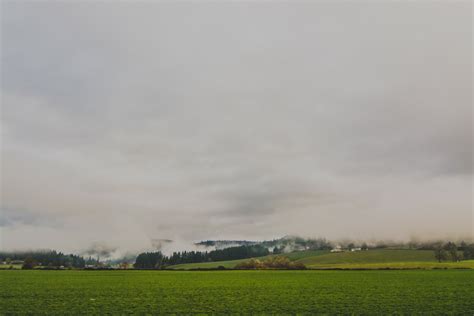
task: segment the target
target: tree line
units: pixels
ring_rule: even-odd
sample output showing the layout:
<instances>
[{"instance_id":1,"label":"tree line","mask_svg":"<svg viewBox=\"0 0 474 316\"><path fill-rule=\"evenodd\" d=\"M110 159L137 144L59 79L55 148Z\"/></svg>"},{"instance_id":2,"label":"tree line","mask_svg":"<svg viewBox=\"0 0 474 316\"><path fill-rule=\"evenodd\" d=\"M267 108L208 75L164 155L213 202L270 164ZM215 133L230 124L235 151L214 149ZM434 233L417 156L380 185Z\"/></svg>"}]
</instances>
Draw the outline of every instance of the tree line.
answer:
<instances>
[{"instance_id":1,"label":"tree line","mask_svg":"<svg viewBox=\"0 0 474 316\"><path fill-rule=\"evenodd\" d=\"M55 267L62 267L84 268L87 261L82 257L77 255L71 254L66 254L53 250L51 251L39 251L17 252L0 252L0 261L10 264L16 261L22 262L22 268L27 269L31 269L36 266Z\"/></svg>"},{"instance_id":2,"label":"tree line","mask_svg":"<svg viewBox=\"0 0 474 316\"><path fill-rule=\"evenodd\" d=\"M463 241L458 245L453 242L442 243L438 243L433 246L434 250L435 258L440 262L444 261L449 260L456 262L462 260L469 260L474 259L474 244L468 244Z\"/></svg>"},{"instance_id":3,"label":"tree line","mask_svg":"<svg viewBox=\"0 0 474 316\"><path fill-rule=\"evenodd\" d=\"M171 256L166 256L159 252L148 252L140 253L137 257L134 266L135 268L148 269L157 269L172 265L192 263L223 261L265 256L269 254L269 250L265 247L261 245L242 245L244 246L233 247L206 252L192 251L174 252Z\"/></svg>"}]
</instances>

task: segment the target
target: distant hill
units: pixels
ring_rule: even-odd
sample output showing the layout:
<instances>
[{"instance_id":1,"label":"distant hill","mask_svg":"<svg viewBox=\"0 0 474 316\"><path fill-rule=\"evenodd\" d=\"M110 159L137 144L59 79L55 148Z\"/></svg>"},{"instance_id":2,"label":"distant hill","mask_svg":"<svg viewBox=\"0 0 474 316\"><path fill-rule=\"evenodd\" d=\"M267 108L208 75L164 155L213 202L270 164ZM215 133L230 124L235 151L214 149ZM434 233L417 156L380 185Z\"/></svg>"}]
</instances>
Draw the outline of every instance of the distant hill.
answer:
<instances>
[{"instance_id":1,"label":"distant hill","mask_svg":"<svg viewBox=\"0 0 474 316\"><path fill-rule=\"evenodd\" d=\"M189 264L185 264L170 266L167 268L174 269L186 269L209 268L216 268L220 266L227 268L233 268L239 263L249 259L240 259L238 260L234 260L214 262L196 263ZM296 261L308 257L312 257L329 253L329 251L325 250L314 250L310 251L301 251L285 254L283 254L291 260ZM264 259L274 255L269 255L262 257L258 257L258 259Z\"/></svg>"},{"instance_id":2,"label":"distant hill","mask_svg":"<svg viewBox=\"0 0 474 316\"><path fill-rule=\"evenodd\" d=\"M331 244L326 239L320 238L315 239L313 238L305 238L288 235L283 237L271 240L258 241L240 240L208 240L195 243L195 245L199 246L212 247L216 249L221 249L245 245L254 245L259 244L272 250L276 247L282 253L288 253L296 251L315 250L323 249L327 250L332 248Z\"/></svg>"},{"instance_id":3,"label":"distant hill","mask_svg":"<svg viewBox=\"0 0 474 316\"><path fill-rule=\"evenodd\" d=\"M400 250L374 249L374 250L350 252L333 253L329 253L319 256L309 256L301 259L298 261L308 266L312 266L336 264L372 263L403 262L424 262L429 261L434 262L435 260L433 251L429 250Z\"/></svg>"},{"instance_id":4,"label":"distant hill","mask_svg":"<svg viewBox=\"0 0 474 316\"><path fill-rule=\"evenodd\" d=\"M389 268L394 269L411 269L458 268L463 268L474 269L474 261L472 260L457 262L445 262L439 263L435 260L433 251L429 250L379 249L364 251L333 253L327 250L320 250L298 251L281 255L287 257L292 261L304 263L307 268L314 269L385 269ZM246 260L246 259L239 260L186 264L171 266L168 268L176 269L216 268L220 266L227 268L234 268L237 264ZM256 259L264 259L275 255L270 255Z\"/></svg>"},{"instance_id":5,"label":"distant hill","mask_svg":"<svg viewBox=\"0 0 474 316\"><path fill-rule=\"evenodd\" d=\"M205 240L207 241L202 241L195 243L195 245L200 246L208 247L212 247L216 249L223 249L231 247L255 245L260 243L262 242L243 240Z\"/></svg>"}]
</instances>

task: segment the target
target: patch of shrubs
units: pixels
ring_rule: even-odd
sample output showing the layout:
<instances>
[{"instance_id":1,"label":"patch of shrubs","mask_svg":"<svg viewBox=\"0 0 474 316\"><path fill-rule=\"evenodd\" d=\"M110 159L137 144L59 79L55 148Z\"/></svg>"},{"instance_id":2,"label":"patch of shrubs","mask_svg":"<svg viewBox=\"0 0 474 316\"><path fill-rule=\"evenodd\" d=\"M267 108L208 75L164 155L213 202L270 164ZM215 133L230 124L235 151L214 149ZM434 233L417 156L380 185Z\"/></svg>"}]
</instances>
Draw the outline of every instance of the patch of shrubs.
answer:
<instances>
[{"instance_id":1,"label":"patch of shrubs","mask_svg":"<svg viewBox=\"0 0 474 316\"><path fill-rule=\"evenodd\" d=\"M273 256L263 260L255 259L251 259L247 261L242 262L236 265L235 269L278 269L299 270L303 270L307 268L303 263L295 262L290 261L287 257L281 256Z\"/></svg>"},{"instance_id":2,"label":"patch of shrubs","mask_svg":"<svg viewBox=\"0 0 474 316\"><path fill-rule=\"evenodd\" d=\"M22 269L28 269L26 270L33 269L38 265L38 264L36 260L31 257L27 257L24 261L23 266L22 264Z\"/></svg>"}]
</instances>

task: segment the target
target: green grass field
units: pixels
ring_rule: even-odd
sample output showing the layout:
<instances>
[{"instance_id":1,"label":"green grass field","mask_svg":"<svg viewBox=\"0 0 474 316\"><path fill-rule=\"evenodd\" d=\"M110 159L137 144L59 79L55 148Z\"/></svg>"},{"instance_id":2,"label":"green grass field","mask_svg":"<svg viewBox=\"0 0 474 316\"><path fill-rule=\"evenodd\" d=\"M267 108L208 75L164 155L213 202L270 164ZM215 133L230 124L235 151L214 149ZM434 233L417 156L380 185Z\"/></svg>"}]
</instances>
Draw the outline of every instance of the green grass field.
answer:
<instances>
[{"instance_id":1,"label":"green grass field","mask_svg":"<svg viewBox=\"0 0 474 316\"><path fill-rule=\"evenodd\" d=\"M433 251L427 250L371 250L367 251L349 252L323 254L319 256L308 256L298 261L307 265L328 264L355 263L370 263L393 262L428 261L435 262Z\"/></svg>"},{"instance_id":2,"label":"green grass field","mask_svg":"<svg viewBox=\"0 0 474 316\"><path fill-rule=\"evenodd\" d=\"M391 250L383 249L381 250L374 250L354 252L332 253L328 251L305 251L283 254L291 260L305 264L307 268L314 269L385 269L389 268L396 269L434 269L455 268L474 269L474 261L450 262L446 262L438 263L434 257L433 251L429 250ZM183 269L214 268L221 266L228 268L233 268L239 263L248 259L238 260L175 265L168 268L173 269ZM270 256L258 258L264 259Z\"/></svg>"},{"instance_id":3,"label":"green grass field","mask_svg":"<svg viewBox=\"0 0 474 316\"><path fill-rule=\"evenodd\" d=\"M187 269L208 268L215 268L219 266L223 266L226 268L233 268L239 263L250 259L240 259L239 260L235 260L212 262L200 263L184 264L176 265L168 267L171 269ZM285 254L280 255L285 256L291 260L296 261L303 258L317 256L330 253L329 251L323 250L312 250L310 251L301 251ZM261 257L257 258L263 260L272 256L273 255Z\"/></svg>"},{"instance_id":4,"label":"green grass field","mask_svg":"<svg viewBox=\"0 0 474 316\"><path fill-rule=\"evenodd\" d=\"M2 270L0 274L0 314L66 314L70 315L89 314L251 314L299 314L303 315L324 314L354 314L363 315L404 314L437 314L474 315L474 270L360 271L132 271L40 271Z\"/></svg>"},{"instance_id":5,"label":"green grass field","mask_svg":"<svg viewBox=\"0 0 474 316\"><path fill-rule=\"evenodd\" d=\"M312 265L306 266L310 269L336 269L353 270L368 269L372 270L389 269L474 269L474 260L468 260L470 261L452 262L440 262L442 263L434 262L423 261L417 262L418 261L408 262L392 262L370 263L351 263L329 264L322 264Z\"/></svg>"},{"instance_id":6,"label":"green grass field","mask_svg":"<svg viewBox=\"0 0 474 316\"><path fill-rule=\"evenodd\" d=\"M22 265L20 264L0 264L0 270L5 269L21 269Z\"/></svg>"}]
</instances>

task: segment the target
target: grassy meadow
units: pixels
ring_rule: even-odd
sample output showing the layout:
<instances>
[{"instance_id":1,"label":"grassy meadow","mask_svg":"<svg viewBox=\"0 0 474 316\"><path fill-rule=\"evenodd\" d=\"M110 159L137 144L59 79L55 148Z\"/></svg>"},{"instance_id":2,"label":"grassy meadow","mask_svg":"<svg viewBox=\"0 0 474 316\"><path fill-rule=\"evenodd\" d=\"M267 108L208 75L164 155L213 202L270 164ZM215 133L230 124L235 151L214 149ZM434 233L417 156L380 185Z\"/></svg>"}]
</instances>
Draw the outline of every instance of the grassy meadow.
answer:
<instances>
[{"instance_id":1,"label":"grassy meadow","mask_svg":"<svg viewBox=\"0 0 474 316\"><path fill-rule=\"evenodd\" d=\"M470 260L458 262L454 262L444 261L440 263L435 260L433 251L429 250L380 249L382 250L374 250L351 252L331 253L328 251L304 251L291 253L282 255L287 257L294 262L300 262L310 269L446 269L454 268L463 269L474 269L474 261ZM239 263L249 259L214 262L183 264L168 267L174 269L203 269L214 268L221 266L232 269ZM257 258L264 260L270 256Z\"/></svg>"},{"instance_id":2,"label":"grassy meadow","mask_svg":"<svg viewBox=\"0 0 474 316\"><path fill-rule=\"evenodd\" d=\"M278 271L274 270L248 271L88 271L72 270L68 271L6 270L0 272L0 310L2 314L128 314L291 314L359 314L370 315L393 314L460 314L470 315L474 314L474 270L354 271Z\"/></svg>"},{"instance_id":3,"label":"grassy meadow","mask_svg":"<svg viewBox=\"0 0 474 316\"><path fill-rule=\"evenodd\" d=\"M212 262L196 263L175 265L168 267L171 269L203 269L214 268L222 266L228 269L233 269L237 264L246 261L250 259L239 259L237 260L222 261ZM305 258L314 257L326 254L330 254L329 250L309 250L307 251L299 251L290 253L282 254L277 255L280 256L284 256L295 262ZM257 259L264 260L275 255L267 255L269 256L258 257Z\"/></svg>"},{"instance_id":4,"label":"grassy meadow","mask_svg":"<svg viewBox=\"0 0 474 316\"><path fill-rule=\"evenodd\" d=\"M0 264L0 270L5 269L21 269L22 267L22 265L20 264Z\"/></svg>"}]
</instances>

